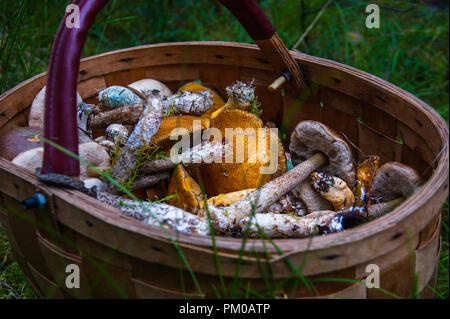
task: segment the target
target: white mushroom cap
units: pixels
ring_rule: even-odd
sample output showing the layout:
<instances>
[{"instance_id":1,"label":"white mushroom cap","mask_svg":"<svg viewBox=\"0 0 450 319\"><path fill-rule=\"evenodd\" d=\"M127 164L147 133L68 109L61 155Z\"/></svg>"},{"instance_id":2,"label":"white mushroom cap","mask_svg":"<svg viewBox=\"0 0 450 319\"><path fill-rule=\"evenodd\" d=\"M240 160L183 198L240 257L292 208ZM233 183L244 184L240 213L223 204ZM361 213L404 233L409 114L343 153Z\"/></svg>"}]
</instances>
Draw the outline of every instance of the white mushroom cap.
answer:
<instances>
[{"instance_id":1,"label":"white mushroom cap","mask_svg":"<svg viewBox=\"0 0 450 319\"><path fill-rule=\"evenodd\" d=\"M104 182L97 178L88 178L83 181L84 187L90 189L94 187L96 187L96 190L99 191L103 191L106 189L106 185Z\"/></svg>"},{"instance_id":2,"label":"white mushroom cap","mask_svg":"<svg viewBox=\"0 0 450 319\"><path fill-rule=\"evenodd\" d=\"M420 182L420 177L414 169L401 163L395 162L388 162L381 166L377 171L374 178L370 193L368 195L369 200L373 202L386 202L402 196L406 198L412 194L417 188Z\"/></svg>"},{"instance_id":3,"label":"white mushroom cap","mask_svg":"<svg viewBox=\"0 0 450 319\"><path fill-rule=\"evenodd\" d=\"M353 186L355 179L355 165L351 150L347 143L341 138L339 134L326 126L318 122L310 120L299 122L291 135L289 148L293 164L296 165L308 159L317 152L321 152L328 157L328 165L320 169L331 175L340 177L349 185Z\"/></svg>"},{"instance_id":4,"label":"white mushroom cap","mask_svg":"<svg viewBox=\"0 0 450 319\"><path fill-rule=\"evenodd\" d=\"M124 125L120 124L111 124L106 128L105 133L105 137L109 140L113 142L115 144L119 143L123 144L127 141L129 134L128 130Z\"/></svg>"},{"instance_id":5,"label":"white mushroom cap","mask_svg":"<svg viewBox=\"0 0 450 319\"><path fill-rule=\"evenodd\" d=\"M18 154L12 161L12 163L17 165L33 173L35 173L36 169L42 167L42 163L44 154L43 147L36 147L38 148L33 148Z\"/></svg>"},{"instance_id":6,"label":"white mushroom cap","mask_svg":"<svg viewBox=\"0 0 450 319\"><path fill-rule=\"evenodd\" d=\"M165 85L161 82L153 79L143 79L132 83L128 85L128 87L143 93L145 96L149 96L152 92L154 90L158 90L161 97L167 97L172 95L172 93L170 89Z\"/></svg>"},{"instance_id":7,"label":"white mushroom cap","mask_svg":"<svg viewBox=\"0 0 450 319\"><path fill-rule=\"evenodd\" d=\"M43 128L44 119L45 103L45 95L46 87L44 86L38 93L34 99L32 103L29 115L28 121L28 125L31 127L38 127ZM82 105L83 101L81 97L77 91L77 108L81 103Z\"/></svg>"},{"instance_id":8,"label":"white mushroom cap","mask_svg":"<svg viewBox=\"0 0 450 319\"><path fill-rule=\"evenodd\" d=\"M98 167L109 166L110 162L110 158L108 154L104 148L97 143L93 142L88 142L79 145L79 156L83 159L89 162ZM44 152L43 147L39 147L28 150L17 155L11 162L15 164L28 170L33 173L35 173L36 169L42 167L42 164ZM83 180L89 178L87 171L87 165L80 161L80 179Z\"/></svg>"},{"instance_id":9,"label":"white mushroom cap","mask_svg":"<svg viewBox=\"0 0 450 319\"><path fill-rule=\"evenodd\" d=\"M97 143L93 142L88 142L79 145L79 156L83 159L89 162L97 167L104 167L110 165L110 158L106 150L102 146ZM80 161L80 179L83 180L89 178L87 171L87 165Z\"/></svg>"}]
</instances>

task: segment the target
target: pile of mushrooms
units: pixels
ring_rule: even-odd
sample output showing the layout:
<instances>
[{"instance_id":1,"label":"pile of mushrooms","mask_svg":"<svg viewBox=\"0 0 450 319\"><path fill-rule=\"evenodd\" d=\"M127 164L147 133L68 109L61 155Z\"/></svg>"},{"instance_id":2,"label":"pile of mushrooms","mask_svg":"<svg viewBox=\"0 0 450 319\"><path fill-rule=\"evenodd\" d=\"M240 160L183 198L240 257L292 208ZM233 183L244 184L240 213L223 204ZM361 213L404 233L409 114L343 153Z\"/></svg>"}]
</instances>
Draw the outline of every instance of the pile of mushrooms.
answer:
<instances>
[{"instance_id":1,"label":"pile of mushrooms","mask_svg":"<svg viewBox=\"0 0 450 319\"><path fill-rule=\"evenodd\" d=\"M380 166L380 159L374 154L356 166L351 149L341 136L325 125L314 121L303 121L297 124L290 138L289 151L285 151L278 136L271 136L272 123L264 124L255 108L258 104L253 85L238 81L227 88L228 101L224 101L214 90L197 82L187 83L174 94L166 85L154 79L143 79L126 86L112 86L99 91L97 104L85 104L78 94L79 156L99 169L94 170L81 163L81 187L102 202L117 208L124 214L150 225L162 225L176 231L194 234L209 235L212 228L218 234L237 237L246 235L252 237L267 236L273 238L298 238L343 231L345 220L350 218L362 222L377 218L391 211L417 190L421 181L415 170L401 163L389 162ZM266 139L274 138L278 144L277 166L272 174L260 174L265 164L259 160L252 162L259 151L271 152L268 143L260 149L246 152L242 162L211 162L212 157L224 158L229 150L236 152L236 146L226 138L218 141L212 138L194 142L192 147L176 155L176 160L168 154L176 141L170 137L174 129L181 128L193 138L195 132L216 128L223 133L225 128L248 128L264 130ZM8 133L9 140L22 141L8 151L7 156L13 163L34 172L42 165L43 147L37 136L42 134L45 91L44 87L36 96L31 108L28 127L23 130L14 130ZM103 178L99 171L105 171L141 200L133 200L114 184Z\"/></svg>"}]
</instances>

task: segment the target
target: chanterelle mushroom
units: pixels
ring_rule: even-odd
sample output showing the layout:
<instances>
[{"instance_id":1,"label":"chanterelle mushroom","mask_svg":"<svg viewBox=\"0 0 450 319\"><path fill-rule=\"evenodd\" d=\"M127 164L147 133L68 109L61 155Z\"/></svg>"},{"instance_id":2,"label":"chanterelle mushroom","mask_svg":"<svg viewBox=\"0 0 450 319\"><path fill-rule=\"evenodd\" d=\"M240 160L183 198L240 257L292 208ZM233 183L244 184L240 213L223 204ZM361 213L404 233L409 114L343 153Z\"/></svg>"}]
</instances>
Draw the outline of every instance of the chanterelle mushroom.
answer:
<instances>
[{"instance_id":1,"label":"chanterelle mushroom","mask_svg":"<svg viewBox=\"0 0 450 319\"><path fill-rule=\"evenodd\" d=\"M374 176L372 187L368 197L370 202L386 202L402 196L406 198L412 194L417 188L420 182L420 177L414 169L401 163L395 162L388 162L381 166Z\"/></svg>"}]
</instances>

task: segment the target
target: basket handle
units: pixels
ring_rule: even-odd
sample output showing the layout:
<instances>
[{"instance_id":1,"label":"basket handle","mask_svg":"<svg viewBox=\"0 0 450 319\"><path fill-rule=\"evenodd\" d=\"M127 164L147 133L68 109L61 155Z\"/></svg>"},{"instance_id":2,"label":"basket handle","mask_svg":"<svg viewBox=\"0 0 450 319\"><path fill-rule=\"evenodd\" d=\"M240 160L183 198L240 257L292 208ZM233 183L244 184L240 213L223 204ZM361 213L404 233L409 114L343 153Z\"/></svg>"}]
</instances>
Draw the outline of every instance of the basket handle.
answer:
<instances>
[{"instance_id":1,"label":"basket handle","mask_svg":"<svg viewBox=\"0 0 450 319\"><path fill-rule=\"evenodd\" d=\"M49 61L45 102L46 106L44 120L44 137L73 153L78 154L78 137L76 111L76 91L81 52L86 40L88 30L94 22L96 16L109 0L74 0L73 3L79 7L79 28L70 28L65 25L69 12L65 15L56 34ZM283 72L289 72L292 77L291 87L298 91L306 87L305 81L297 64L277 34L273 26L255 0L219 0L238 20L258 45L265 57L275 70L277 77ZM44 156L41 174L56 173L75 177L79 175L79 161L62 151L52 146L48 143L44 143Z\"/></svg>"}]
</instances>

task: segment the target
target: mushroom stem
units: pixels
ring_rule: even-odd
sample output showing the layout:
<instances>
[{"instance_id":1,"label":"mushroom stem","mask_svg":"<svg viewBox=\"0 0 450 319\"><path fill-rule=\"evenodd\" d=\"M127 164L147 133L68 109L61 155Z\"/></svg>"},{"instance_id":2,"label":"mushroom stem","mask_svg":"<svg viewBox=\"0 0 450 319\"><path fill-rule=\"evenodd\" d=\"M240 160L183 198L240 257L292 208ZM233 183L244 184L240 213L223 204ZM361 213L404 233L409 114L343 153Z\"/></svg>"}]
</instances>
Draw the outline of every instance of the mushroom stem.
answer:
<instances>
[{"instance_id":1,"label":"mushroom stem","mask_svg":"<svg viewBox=\"0 0 450 319\"><path fill-rule=\"evenodd\" d=\"M203 142L176 156L176 158L165 158L151 161L143 165L142 170L143 174L151 174L164 171L170 170L175 168L177 164L181 163L185 166L202 163L202 161L213 160L216 158L222 159L227 152L230 148L230 144L223 144L219 142L215 142L203 141Z\"/></svg>"},{"instance_id":2,"label":"mushroom stem","mask_svg":"<svg viewBox=\"0 0 450 319\"><path fill-rule=\"evenodd\" d=\"M281 197L289 192L308 178L309 175L327 163L327 157L321 153L316 153L307 160L299 164L292 169L281 176L267 183L240 200L225 208L218 208L213 206L209 206L215 229L222 232L233 231L238 225L240 220L251 215L252 213L257 214L265 211L275 202Z\"/></svg>"},{"instance_id":3,"label":"mushroom stem","mask_svg":"<svg viewBox=\"0 0 450 319\"><path fill-rule=\"evenodd\" d=\"M144 108L144 106L140 104L135 104L103 112L92 116L89 120L89 128L92 129L101 128L105 128L109 125L115 123L120 123L124 125L133 125L138 122Z\"/></svg>"},{"instance_id":4,"label":"mushroom stem","mask_svg":"<svg viewBox=\"0 0 450 319\"><path fill-rule=\"evenodd\" d=\"M365 220L370 220L381 216L392 210L405 200L402 197L388 202L361 207L355 207L351 209L339 212L326 210L320 211L316 211L304 217L297 217L285 214L275 214L271 213L261 214L257 214L253 216L244 218L240 221L239 226L244 233L247 228L249 237L259 237L261 232L265 235L271 238L302 238L311 236L317 234L321 229L327 232L337 232L342 230L342 220L346 218L355 217Z\"/></svg>"},{"instance_id":5,"label":"mushroom stem","mask_svg":"<svg viewBox=\"0 0 450 319\"><path fill-rule=\"evenodd\" d=\"M399 198L386 202L377 204L369 205L368 205L366 214L367 214L366 218L369 220L377 218L389 212L404 201L406 199L403 197L399 197Z\"/></svg>"},{"instance_id":6,"label":"mushroom stem","mask_svg":"<svg viewBox=\"0 0 450 319\"><path fill-rule=\"evenodd\" d=\"M203 93L183 92L162 100L156 90L152 95L150 96L139 121L135 126L133 131L129 137L112 171L112 177L119 182L126 182L131 175L138 161L139 149L147 145L151 142L151 138L158 132L163 117L171 112L178 113L201 114L212 106L212 94L208 91L201 91ZM109 189L112 193L116 190L114 185L109 185Z\"/></svg>"},{"instance_id":7,"label":"mushroom stem","mask_svg":"<svg viewBox=\"0 0 450 319\"><path fill-rule=\"evenodd\" d=\"M162 158L164 159L159 159L151 161L143 165L142 172L145 174L152 174L161 172L168 171L175 168L176 164L169 158Z\"/></svg>"}]
</instances>

